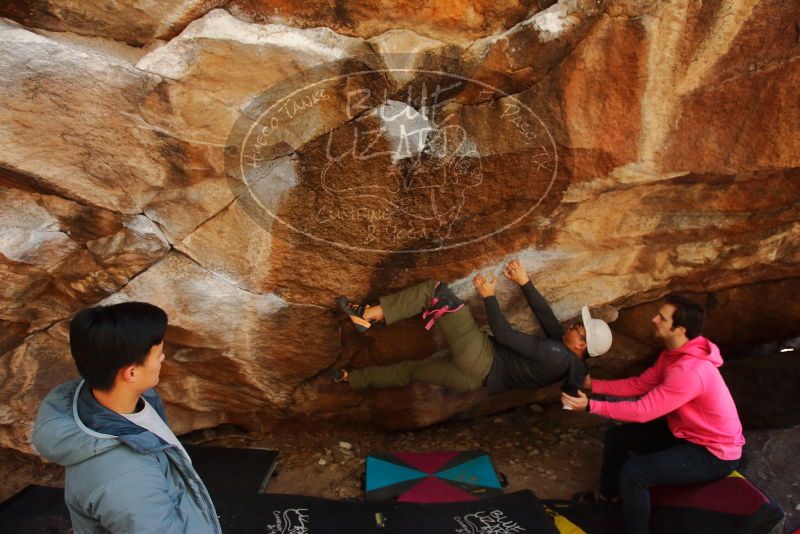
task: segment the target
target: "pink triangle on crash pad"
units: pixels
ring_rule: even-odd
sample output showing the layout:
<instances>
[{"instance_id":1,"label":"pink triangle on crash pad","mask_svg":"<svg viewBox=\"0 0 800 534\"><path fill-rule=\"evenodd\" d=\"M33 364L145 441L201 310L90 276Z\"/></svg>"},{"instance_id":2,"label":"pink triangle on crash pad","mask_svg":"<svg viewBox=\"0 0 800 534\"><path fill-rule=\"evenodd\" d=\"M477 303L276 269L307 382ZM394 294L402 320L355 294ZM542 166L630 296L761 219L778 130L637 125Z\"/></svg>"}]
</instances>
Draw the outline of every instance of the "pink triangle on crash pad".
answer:
<instances>
[{"instance_id":1,"label":"pink triangle on crash pad","mask_svg":"<svg viewBox=\"0 0 800 534\"><path fill-rule=\"evenodd\" d=\"M457 451L446 451L442 452L392 452L392 455L398 458L416 469L428 474L433 474L435 473L459 454Z\"/></svg>"},{"instance_id":2,"label":"pink triangle on crash pad","mask_svg":"<svg viewBox=\"0 0 800 534\"><path fill-rule=\"evenodd\" d=\"M451 502L474 501L478 498L471 495L448 483L436 478L428 477L398 497L397 502L438 502L436 503Z\"/></svg>"}]
</instances>

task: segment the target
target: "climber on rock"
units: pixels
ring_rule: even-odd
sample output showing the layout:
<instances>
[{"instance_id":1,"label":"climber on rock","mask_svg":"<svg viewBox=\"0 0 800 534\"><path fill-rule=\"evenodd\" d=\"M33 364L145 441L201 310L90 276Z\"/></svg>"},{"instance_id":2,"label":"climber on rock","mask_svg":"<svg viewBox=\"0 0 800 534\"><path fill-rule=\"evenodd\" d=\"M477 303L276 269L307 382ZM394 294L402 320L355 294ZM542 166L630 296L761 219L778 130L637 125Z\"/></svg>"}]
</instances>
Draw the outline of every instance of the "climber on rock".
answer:
<instances>
[{"instance_id":1,"label":"climber on rock","mask_svg":"<svg viewBox=\"0 0 800 534\"><path fill-rule=\"evenodd\" d=\"M392 323L421 314L426 330L438 323L449 348L449 355L352 370L336 369L334 375L335 382L347 382L355 389L396 387L418 382L433 384L460 391L471 391L487 386L490 395L513 389L533 389L562 381L564 390L576 393L589 371L585 358L599 356L610 348L612 336L608 325L603 320L591 318L587 306L582 308L582 320L563 330L548 304L534 287L519 261L513 260L504 268L504 276L520 286L546 337L519 332L509 325L502 313L495 295L497 281L477 274L473 283L484 302L491 333L476 324L468 307L443 283L430 280L381 298L376 306L355 303L344 297L339 297L338 304L349 317L358 332L363 333L381 322Z\"/></svg>"},{"instance_id":2,"label":"climber on rock","mask_svg":"<svg viewBox=\"0 0 800 534\"><path fill-rule=\"evenodd\" d=\"M562 394L562 403L576 411L586 411L630 424L609 427L606 432L599 490L575 495L574 499L580 501L616 502L621 500L626 533L648 533L650 512L650 487L657 486L705 483L724 478L738 465L744 442L741 425L733 399L718 369L723 363L718 347L701 335L706 315L703 306L683 297L671 294L652 320L656 337L663 341L665 348L654 365L636 377L618 380L593 380L588 374L583 385L594 393L612 397L639 398L617 402L589 399L582 391L575 395Z\"/></svg>"}]
</instances>

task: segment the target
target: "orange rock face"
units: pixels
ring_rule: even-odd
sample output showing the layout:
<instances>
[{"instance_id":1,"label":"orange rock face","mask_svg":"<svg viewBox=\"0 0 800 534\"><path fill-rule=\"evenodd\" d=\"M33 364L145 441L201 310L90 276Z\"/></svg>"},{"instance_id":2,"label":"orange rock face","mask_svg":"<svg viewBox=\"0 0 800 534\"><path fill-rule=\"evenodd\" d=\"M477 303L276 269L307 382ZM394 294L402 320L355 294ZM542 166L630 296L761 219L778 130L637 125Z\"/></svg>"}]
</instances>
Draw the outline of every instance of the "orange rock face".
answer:
<instances>
[{"instance_id":1,"label":"orange rock face","mask_svg":"<svg viewBox=\"0 0 800 534\"><path fill-rule=\"evenodd\" d=\"M478 1L467 0L429 1L417 2L404 0L343 1L321 0L299 3L286 0L235 0L229 8L255 21L264 22L278 21L302 28L322 26L331 28L340 33L362 37L370 37L396 28L411 29L422 35L449 41L464 41L496 33L512 26L538 11L539 3L518 0Z\"/></svg>"},{"instance_id":2,"label":"orange rock face","mask_svg":"<svg viewBox=\"0 0 800 534\"><path fill-rule=\"evenodd\" d=\"M126 0L110 3L34 0L11 0L0 5L0 16L8 17L21 22L31 27L57 31L72 32L82 35L108 38L125 42L134 45L144 44L152 40L172 37L193 20L201 16L209 10L224 4L225 0L173 0L163 1L153 0L138 1Z\"/></svg>"},{"instance_id":3,"label":"orange rock face","mask_svg":"<svg viewBox=\"0 0 800 534\"><path fill-rule=\"evenodd\" d=\"M421 34L448 41L465 42L502 31L520 22L552 2L534 2L522 0L479 1L453 0L446 2L422 2L378 0L367 2L318 0L300 3L283 0L192 0L140 1L124 0L111 4L65 1L21 1L13 0L0 5L0 15L20 21L30 27L115 39L136 45L144 44L153 39L167 39L173 37L194 20L217 7L225 7L241 18L257 23L280 23L302 28L328 27L342 34L366 38L394 29L412 29Z\"/></svg>"},{"instance_id":4,"label":"orange rock face","mask_svg":"<svg viewBox=\"0 0 800 534\"><path fill-rule=\"evenodd\" d=\"M9 4L0 23L0 402L0 446L24 449L38 402L53 385L73 374L66 337L68 321L82 306L143 299L163 307L171 317L161 389L179 432L228 423L275 432L343 422L365 428L407 428L434 423L460 412L475 415L558 394L553 388L486 398L483 391L464 395L425 385L357 393L328 379L333 367L357 367L425 357L443 348L441 339L413 320L358 336L334 308L336 295L368 300L428 278L447 280L482 322L484 311L469 281L478 272L500 274L504 262L518 257L562 321L575 318L582 306L622 308L615 344L596 370L609 377L641 367L657 348L647 337L649 316L641 310L672 290L716 295L709 335L722 344L752 343L767 338L742 336L743 329L792 336L795 316L800 260L800 108L798 101L797 5L783 1L720 3L609 1L515 2L385 3L233 1L220 10L214 2L117 3L104 10L88 2ZM538 329L517 288L501 279L497 295L512 324L532 333Z\"/></svg>"}]
</instances>

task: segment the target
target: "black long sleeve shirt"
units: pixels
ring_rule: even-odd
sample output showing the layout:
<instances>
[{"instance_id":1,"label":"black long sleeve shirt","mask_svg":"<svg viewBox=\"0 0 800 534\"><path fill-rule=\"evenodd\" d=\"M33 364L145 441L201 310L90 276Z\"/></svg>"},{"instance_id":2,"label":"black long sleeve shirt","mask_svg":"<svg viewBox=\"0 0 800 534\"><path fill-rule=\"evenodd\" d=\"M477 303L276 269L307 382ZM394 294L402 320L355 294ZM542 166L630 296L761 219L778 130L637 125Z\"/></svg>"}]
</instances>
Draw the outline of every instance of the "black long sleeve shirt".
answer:
<instances>
[{"instance_id":1,"label":"black long sleeve shirt","mask_svg":"<svg viewBox=\"0 0 800 534\"><path fill-rule=\"evenodd\" d=\"M545 386L563 380L562 390L574 395L582 384L588 372L588 364L563 344L562 339L564 332L547 302L529 281L522 288L527 301L543 330L546 337L536 336L515 330L506 320L495 297L491 296L484 299L489 324L493 334L492 340L495 350L495 358L487 380L489 394L493 395L511 389L532 389Z\"/></svg>"}]
</instances>

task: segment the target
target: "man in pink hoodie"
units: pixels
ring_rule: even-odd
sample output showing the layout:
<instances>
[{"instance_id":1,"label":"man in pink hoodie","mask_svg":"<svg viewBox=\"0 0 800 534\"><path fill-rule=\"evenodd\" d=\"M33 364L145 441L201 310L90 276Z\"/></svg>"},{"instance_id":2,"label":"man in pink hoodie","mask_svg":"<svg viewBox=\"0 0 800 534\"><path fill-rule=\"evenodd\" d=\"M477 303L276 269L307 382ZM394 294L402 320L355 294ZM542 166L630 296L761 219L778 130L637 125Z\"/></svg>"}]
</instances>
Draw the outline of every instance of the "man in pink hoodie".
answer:
<instances>
[{"instance_id":1,"label":"man in pink hoodie","mask_svg":"<svg viewBox=\"0 0 800 534\"><path fill-rule=\"evenodd\" d=\"M606 433L599 491L576 495L577 500L622 501L626 533L648 533L650 510L650 487L711 482L725 477L737 466L745 439L734 401L718 369L723 363L718 347L701 335L706 313L701 305L682 297L671 294L652 321L656 336L662 340L666 348L653 366L634 378L615 380L593 380L588 375L583 385L597 395L638 399L613 402L590 399L581 391L578 397L562 394L562 403L575 411L582 410L628 423L611 426Z\"/></svg>"}]
</instances>

